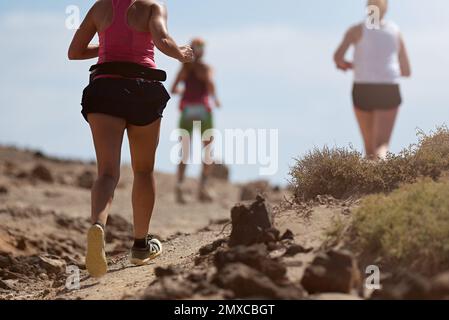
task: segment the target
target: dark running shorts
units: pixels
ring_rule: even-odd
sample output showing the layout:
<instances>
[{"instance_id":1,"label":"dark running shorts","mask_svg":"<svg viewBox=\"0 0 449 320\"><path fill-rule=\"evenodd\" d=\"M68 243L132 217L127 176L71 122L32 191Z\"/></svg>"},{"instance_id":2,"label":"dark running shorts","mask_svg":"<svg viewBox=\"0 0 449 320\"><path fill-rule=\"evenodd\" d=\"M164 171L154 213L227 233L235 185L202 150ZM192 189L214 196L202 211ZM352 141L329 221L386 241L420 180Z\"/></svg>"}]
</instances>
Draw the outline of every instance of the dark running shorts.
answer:
<instances>
[{"instance_id":1,"label":"dark running shorts","mask_svg":"<svg viewBox=\"0 0 449 320\"><path fill-rule=\"evenodd\" d=\"M84 89L82 100L82 115L87 120L88 113L99 113L121 118L127 121L128 124L139 126L145 126L150 124L161 118L168 101L170 100L170 96L161 82L150 81L139 79L115 78L101 78L93 81Z\"/></svg>"},{"instance_id":2,"label":"dark running shorts","mask_svg":"<svg viewBox=\"0 0 449 320\"><path fill-rule=\"evenodd\" d=\"M353 89L352 93L354 106L358 109L366 111L385 110L389 110L394 109L398 107L402 104L402 99L400 90L400 86L397 84L359 84L355 83Z\"/></svg>"}]
</instances>

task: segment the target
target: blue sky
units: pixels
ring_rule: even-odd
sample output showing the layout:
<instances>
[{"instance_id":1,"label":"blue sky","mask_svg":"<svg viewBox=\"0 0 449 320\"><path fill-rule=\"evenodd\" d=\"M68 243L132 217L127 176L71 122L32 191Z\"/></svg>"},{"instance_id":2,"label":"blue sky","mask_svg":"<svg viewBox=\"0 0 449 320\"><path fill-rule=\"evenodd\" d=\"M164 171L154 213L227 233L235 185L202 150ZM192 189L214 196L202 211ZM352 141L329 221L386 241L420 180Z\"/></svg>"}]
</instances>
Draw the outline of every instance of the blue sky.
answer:
<instances>
[{"instance_id":1,"label":"blue sky","mask_svg":"<svg viewBox=\"0 0 449 320\"><path fill-rule=\"evenodd\" d=\"M216 112L216 122L219 129L233 128L280 129L279 173L269 179L277 183L284 183L293 158L301 155L315 146L346 146L350 144L361 151L361 140L351 107L350 92L352 76L335 71L331 58L334 50L347 27L363 18L365 0L314 1L294 0L272 1L238 0L168 0L170 31L180 43L188 42L191 37L201 35L208 41L207 61L214 65L219 92L224 108ZM3 43L0 64L0 143L40 149L54 155L87 159L95 158L88 128L79 114L81 90L87 84L88 68L94 61L68 62L65 55L73 32L64 28L66 5L79 5L83 15L94 1L58 0L0 1L0 37ZM449 119L449 110L447 100L447 73L449 69L449 40L446 35L449 28L449 2L445 0L432 0L425 2L425 9L422 0L391 0L389 18L400 25L409 49L414 73L412 79L403 81L404 103L392 142L392 151L397 151L415 141L416 128L430 130ZM174 97L166 111L157 166L160 171L175 172L169 157L171 145L168 134L176 127L178 99ZM232 176L235 181L258 179L258 168L254 166L232 166ZM170 86L179 64L158 54L157 61L159 67L168 70ZM124 162L129 161L126 142L124 148ZM189 173L196 174L199 168L193 168Z\"/></svg>"}]
</instances>

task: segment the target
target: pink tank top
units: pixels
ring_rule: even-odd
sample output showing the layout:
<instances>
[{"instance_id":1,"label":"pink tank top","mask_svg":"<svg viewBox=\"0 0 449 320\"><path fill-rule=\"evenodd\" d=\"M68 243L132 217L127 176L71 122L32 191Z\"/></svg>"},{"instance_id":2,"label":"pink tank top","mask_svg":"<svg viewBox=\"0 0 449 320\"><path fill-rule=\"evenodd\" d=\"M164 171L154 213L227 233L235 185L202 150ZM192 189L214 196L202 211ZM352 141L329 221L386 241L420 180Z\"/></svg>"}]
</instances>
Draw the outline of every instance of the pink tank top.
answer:
<instances>
[{"instance_id":1,"label":"pink tank top","mask_svg":"<svg viewBox=\"0 0 449 320\"><path fill-rule=\"evenodd\" d=\"M212 111L211 110L209 99L209 94L206 82L198 78L193 70L191 70L185 81L185 88L184 93L181 100L181 105L180 107L183 111L187 106L198 105L203 105L208 111Z\"/></svg>"},{"instance_id":2,"label":"pink tank top","mask_svg":"<svg viewBox=\"0 0 449 320\"><path fill-rule=\"evenodd\" d=\"M99 33L99 58L98 63L113 62L131 62L152 68L156 68L154 56L154 43L151 33L147 32L141 32L134 30L128 25L127 18L128 11L134 0L112 0L113 10L113 20L111 25L105 30Z\"/></svg>"}]
</instances>

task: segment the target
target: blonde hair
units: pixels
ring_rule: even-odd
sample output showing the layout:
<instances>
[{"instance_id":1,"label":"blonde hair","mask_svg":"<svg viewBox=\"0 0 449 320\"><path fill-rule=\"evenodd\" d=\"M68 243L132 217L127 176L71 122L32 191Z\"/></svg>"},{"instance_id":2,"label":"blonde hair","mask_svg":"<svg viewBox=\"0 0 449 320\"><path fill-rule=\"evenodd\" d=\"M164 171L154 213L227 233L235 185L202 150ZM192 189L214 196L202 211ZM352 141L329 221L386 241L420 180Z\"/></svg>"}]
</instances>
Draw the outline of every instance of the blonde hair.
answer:
<instances>
[{"instance_id":1,"label":"blonde hair","mask_svg":"<svg viewBox=\"0 0 449 320\"><path fill-rule=\"evenodd\" d=\"M367 6L377 6L380 10L382 16L384 16L386 13L388 9L388 0L368 0Z\"/></svg>"},{"instance_id":2,"label":"blonde hair","mask_svg":"<svg viewBox=\"0 0 449 320\"><path fill-rule=\"evenodd\" d=\"M205 46L206 43L205 42L202 38L197 37L197 38L192 39L191 44L192 48L194 46Z\"/></svg>"}]
</instances>

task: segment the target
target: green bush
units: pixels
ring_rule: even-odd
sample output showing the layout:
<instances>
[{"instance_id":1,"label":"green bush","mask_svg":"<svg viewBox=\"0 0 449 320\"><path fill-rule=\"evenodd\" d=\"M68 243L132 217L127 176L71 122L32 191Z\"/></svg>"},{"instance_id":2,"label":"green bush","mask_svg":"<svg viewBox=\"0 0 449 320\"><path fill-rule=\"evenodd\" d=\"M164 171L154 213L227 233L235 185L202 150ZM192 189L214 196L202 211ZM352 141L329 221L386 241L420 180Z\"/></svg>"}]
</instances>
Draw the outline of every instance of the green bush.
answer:
<instances>
[{"instance_id":1,"label":"green bush","mask_svg":"<svg viewBox=\"0 0 449 320\"><path fill-rule=\"evenodd\" d=\"M298 160L290 172L291 180L291 186L297 202L308 201L319 195L330 195L338 199L382 192L390 192L405 183L413 183L420 177L430 177L436 180L444 172L449 171L449 131L447 127L440 127L429 135L418 132L419 139L418 144L409 147L397 155L389 154L385 160L375 161L366 160L361 153L349 148L332 148L315 149Z\"/></svg>"},{"instance_id":2,"label":"green bush","mask_svg":"<svg viewBox=\"0 0 449 320\"><path fill-rule=\"evenodd\" d=\"M385 259L385 262L399 268L405 268L429 274L443 270L449 266L449 182L436 182L428 180L404 186L388 195L373 195L364 199L360 207L354 213L351 230L352 245L365 255L372 256L379 256Z\"/></svg>"}]
</instances>

